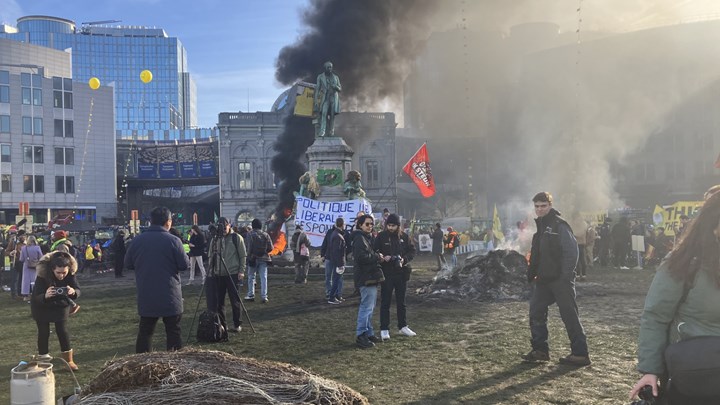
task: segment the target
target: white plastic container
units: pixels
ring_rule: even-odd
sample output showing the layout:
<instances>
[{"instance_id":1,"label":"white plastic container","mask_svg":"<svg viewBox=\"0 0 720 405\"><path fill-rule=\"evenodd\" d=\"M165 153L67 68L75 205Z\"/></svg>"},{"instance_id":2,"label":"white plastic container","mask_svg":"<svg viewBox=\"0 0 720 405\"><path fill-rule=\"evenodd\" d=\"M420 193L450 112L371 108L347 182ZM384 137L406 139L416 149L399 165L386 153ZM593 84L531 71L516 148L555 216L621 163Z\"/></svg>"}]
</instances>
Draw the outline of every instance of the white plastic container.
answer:
<instances>
[{"instance_id":1,"label":"white plastic container","mask_svg":"<svg viewBox=\"0 0 720 405\"><path fill-rule=\"evenodd\" d=\"M11 405L55 405L55 381L52 369L53 365L49 363L32 363L18 365L11 370Z\"/></svg>"}]
</instances>

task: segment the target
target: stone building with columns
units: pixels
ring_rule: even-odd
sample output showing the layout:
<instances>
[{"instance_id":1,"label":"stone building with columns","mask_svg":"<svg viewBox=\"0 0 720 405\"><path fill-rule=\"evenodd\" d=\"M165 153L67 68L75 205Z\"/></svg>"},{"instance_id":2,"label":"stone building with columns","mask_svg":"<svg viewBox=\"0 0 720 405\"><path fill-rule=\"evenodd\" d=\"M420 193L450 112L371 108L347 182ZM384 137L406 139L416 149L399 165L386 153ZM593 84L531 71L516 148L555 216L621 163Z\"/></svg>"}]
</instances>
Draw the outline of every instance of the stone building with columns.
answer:
<instances>
[{"instance_id":1,"label":"stone building with columns","mask_svg":"<svg viewBox=\"0 0 720 405\"><path fill-rule=\"evenodd\" d=\"M285 115L293 113L290 104L284 102L291 89L280 96L270 112L248 112L220 113L218 119L219 145L220 215L225 216L238 223L245 223L255 218L267 219L272 215L278 202L277 182L271 167L271 160L277 153L273 147L279 135L283 132ZM395 113L384 113L341 112L335 119L336 135L341 136L354 152L351 165L352 170L358 170L362 175L362 183L368 198L372 203L374 211L379 212L385 207L394 213L397 209L396 185L395 178L398 173L395 152ZM308 168L307 155L303 155L302 162Z\"/></svg>"}]
</instances>

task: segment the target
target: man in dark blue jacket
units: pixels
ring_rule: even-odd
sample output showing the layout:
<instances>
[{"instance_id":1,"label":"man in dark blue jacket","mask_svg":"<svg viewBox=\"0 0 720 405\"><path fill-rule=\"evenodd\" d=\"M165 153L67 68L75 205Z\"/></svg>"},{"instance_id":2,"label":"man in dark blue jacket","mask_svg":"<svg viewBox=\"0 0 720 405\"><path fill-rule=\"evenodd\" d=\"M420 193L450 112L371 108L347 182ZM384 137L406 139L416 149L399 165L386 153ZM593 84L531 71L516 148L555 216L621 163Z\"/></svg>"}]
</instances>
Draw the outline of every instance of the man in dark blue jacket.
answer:
<instances>
[{"instance_id":1,"label":"man in dark blue jacket","mask_svg":"<svg viewBox=\"0 0 720 405\"><path fill-rule=\"evenodd\" d=\"M140 320L136 344L136 353L150 352L152 337L158 319L162 317L166 332L168 352L182 348L180 323L183 310L183 302L179 272L189 270L189 257L185 253L180 239L169 233L172 223L172 214L167 207L156 207L151 212L151 226L133 240L125 256L125 267L135 271L138 312Z\"/></svg>"},{"instance_id":2,"label":"man in dark blue jacket","mask_svg":"<svg viewBox=\"0 0 720 405\"><path fill-rule=\"evenodd\" d=\"M521 357L527 362L549 361L548 329L547 325L548 307L556 302L571 342L571 354L559 359L560 363L576 366L585 366L591 364L584 330L580 321L575 296L575 270L578 258L578 246L570 226L552 206L552 196L546 192L540 192L533 197L536 219L537 231L532 238L531 256L528 271L528 279L533 285L529 306L529 316L532 350Z\"/></svg>"}]
</instances>

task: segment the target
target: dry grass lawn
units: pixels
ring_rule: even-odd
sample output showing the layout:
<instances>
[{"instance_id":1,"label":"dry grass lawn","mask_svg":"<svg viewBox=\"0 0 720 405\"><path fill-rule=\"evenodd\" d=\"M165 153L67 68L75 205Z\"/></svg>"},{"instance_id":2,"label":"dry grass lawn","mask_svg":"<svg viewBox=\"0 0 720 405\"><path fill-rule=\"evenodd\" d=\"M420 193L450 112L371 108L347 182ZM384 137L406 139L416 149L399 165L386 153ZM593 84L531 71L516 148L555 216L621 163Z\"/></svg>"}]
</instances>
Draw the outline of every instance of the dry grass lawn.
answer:
<instances>
[{"instance_id":1,"label":"dry grass lawn","mask_svg":"<svg viewBox=\"0 0 720 405\"><path fill-rule=\"evenodd\" d=\"M319 272L312 275L308 285L295 285L288 274L270 273L270 303L246 303L257 333L251 332L246 321L240 335L231 335L230 342L203 346L244 356L290 363L347 385L363 394L374 404L627 404L627 392L638 376L634 369L639 317L653 271L593 269L586 281L578 283L578 302L582 320L587 332L593 366L579 369L559 365L557 361L536 365L522 363L519 356L530 349L526 302L481 303L432 299L414 294L414 290L432 277L432 260L421 256L417 262L408 299L408 317L410 325L419 335L414 338L405 338L392 331L392 340L373 349L361 350L353 345L358 298L352 296L351 280L346 276L346 302L339 306L328 305L324 299L324 283ZM80 371L76 375L82 385L98 374L108 359L133 353L137 322L133 279L131 271L126 279L116 282L111 273L81 279L83 295L79 301L83 308L69 325ZM36 329L27 304L10 300L7 292L0 299L4 303L0 316L1 366L0 403L10 403L10 368L36 351ZM569 353L569 342L555 307L550 313L551 355L554 359ZM200 285L185 287L184 340L187 336L200 292ZM67 371L55 371L58 397L72 392L72 379ZM164 349L164 332L159 324L155 348ZM59 351L56 336L51 336L51 354ZM192 337L188 344L201 347Z\"/></svg>"}]
</instances>

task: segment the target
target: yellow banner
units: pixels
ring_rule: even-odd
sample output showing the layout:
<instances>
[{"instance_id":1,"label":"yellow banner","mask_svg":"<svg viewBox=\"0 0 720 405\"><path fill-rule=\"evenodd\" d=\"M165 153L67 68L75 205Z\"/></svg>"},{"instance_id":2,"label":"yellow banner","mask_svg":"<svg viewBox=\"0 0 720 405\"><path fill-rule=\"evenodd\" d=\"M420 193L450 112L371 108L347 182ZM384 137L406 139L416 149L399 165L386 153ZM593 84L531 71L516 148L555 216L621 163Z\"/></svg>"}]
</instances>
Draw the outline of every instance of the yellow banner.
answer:
<instances>
[{"instance_id":1,"label":"yellow banner","mask_svg":"<svg viewBox=\"0 0 720 405\"><path fill-rule=\"evenodd\" d=\"M303 91L296 96L296 103L294 111L294 115L308 117L312 117L313 113L313 107L314 89L307 87L302 87Z\"/></svg>"},{"instance_id":2,"label":"yellow banner","mask_svg":"<svg viewBox=\"0 0 720 405\"><path fill-rule=\"evenodd\" d=\"M653 216L653 220L657 226L661 226L665 228L665 234L669 236L675 236L675 230L679 228L681 221L680 217L685 215L692 219L702 206L704 202L702 201L680 201L671 205L663 206L661 211L659 206L656 206ZM658 224L659 219L662 214L662 222Z\"/></svg>"},{"instance_id":3,"label":"yellow banner","mask_svg":"<svg viewBox=\"0 0 720 405\"><path fill-rule=\"evenodd\" d=\"M494 206L493 221L493 232L495 237L499 240L504 240L504 233L503 233L501 224L496 205Z\"/></svg>"}]
</instances>

